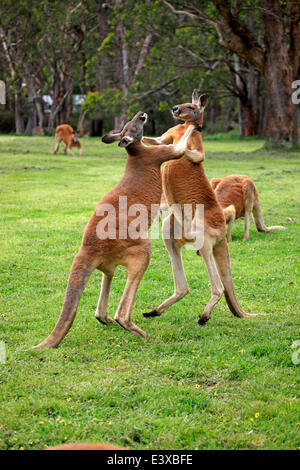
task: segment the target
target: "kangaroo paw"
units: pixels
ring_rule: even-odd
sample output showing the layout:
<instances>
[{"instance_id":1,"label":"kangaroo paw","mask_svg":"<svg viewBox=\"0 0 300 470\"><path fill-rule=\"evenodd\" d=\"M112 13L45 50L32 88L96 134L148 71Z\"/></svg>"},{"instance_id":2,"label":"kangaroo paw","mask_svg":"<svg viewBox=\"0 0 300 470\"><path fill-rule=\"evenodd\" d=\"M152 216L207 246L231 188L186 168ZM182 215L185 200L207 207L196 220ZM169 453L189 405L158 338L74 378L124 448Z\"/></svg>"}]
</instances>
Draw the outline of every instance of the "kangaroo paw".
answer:
<instances>
[{"instance_id":1,"label":"kangaroo paw","mask_svg":"<svg viewBox=\"0 0 300 470\"><path fill-rule=\"evenodd\" d=\"M146 333L141 329L131 322L130 323L126 323L119 319L115 319L115 320L120 326L136 335L140 336L143 338L147 337L146 336Z\"/></svg>"},{"instance_id":2,"label":"kangaroo paw","mask_svg":"<svg viewBox=\"0 0 300 470\"><path fill-rule=\"evenodd\" d=\"M207 315L203 314L199 317L198 324L200 326L206 325L204 324L209 320L209 316Z\"/></svg>"},{"instance_id":3,"label":"kangaroo paw","mask_svg":"<svg viewBox=\"0 0 300 470\"><path fill-rule=\"evenodd\" d=\"M106 325L116 322L110 317L101 318L96 316L95 317L101 324Z\"/></svg>"},{"instance_id":4,"label":"kangaroo paw","mask_svg":"<svg viewBox=\"0 0 300 470\"><path fill-rule=\"evenodd\" d=\"M143 313L143 315L145 318L149 318L159 316L161 315L156 311L158 310L153 309L155 310L153 310L150 312Z\"/></svg>"}]
</instances>

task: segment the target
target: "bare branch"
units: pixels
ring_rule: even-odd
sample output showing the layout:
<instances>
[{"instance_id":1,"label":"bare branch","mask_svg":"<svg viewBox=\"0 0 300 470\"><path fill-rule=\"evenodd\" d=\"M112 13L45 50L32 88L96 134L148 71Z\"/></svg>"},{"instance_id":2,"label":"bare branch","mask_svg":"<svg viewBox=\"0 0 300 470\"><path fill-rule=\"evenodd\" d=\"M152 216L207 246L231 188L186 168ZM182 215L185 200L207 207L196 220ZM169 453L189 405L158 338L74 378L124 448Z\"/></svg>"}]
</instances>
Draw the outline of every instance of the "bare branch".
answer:
<instances>
[{"instance_id":1,"label":"bare branch","mask_svg":"<svg viewBox=\"0 0 300 470\"><path fill-rule=\"evenodd\" d=\"M144 61L149 49L153 35L152 33L149 33L146 37L143 44L140 54L138 62L135 70L133 79L135 79L138 74L142 68L144 64Z\"/></svg>"},{"instance_id":2,"label":"bare branch","mask_svg":"<svg viewBox=\"0 0 300 470\"><path fill-rule=\"evenodd\" d=\"M188 9L182 10L176 10L170 3L165 0L162 1L166 4L175 15L184 15L196 21L202 21L214 27L218 35L220 44L224 47L230 50L249 62L259 71L263 72L265 59L263 49L256 41L249 31L239 20L236 14L233 13L228 0L212 0L219 11L221 16L222 22L217 21L206 14L192 3L189 3Z\"/></svg>"},{"instance_id":3,"label":"bare branch","mask_svg":"<svg viewBox=\"0 0 300 470\"><path fill-rule=\"evenodd\" d=\"M179 79L181 75L178 75L173 78L163 83L158 86L138 95L135 95L129 102L128 100L128 104L132 104L133 103L137 100L144 98L149 95L154 94L161 90L165 87L169 85L171 83Z\"/></svg>"}]
</instances>

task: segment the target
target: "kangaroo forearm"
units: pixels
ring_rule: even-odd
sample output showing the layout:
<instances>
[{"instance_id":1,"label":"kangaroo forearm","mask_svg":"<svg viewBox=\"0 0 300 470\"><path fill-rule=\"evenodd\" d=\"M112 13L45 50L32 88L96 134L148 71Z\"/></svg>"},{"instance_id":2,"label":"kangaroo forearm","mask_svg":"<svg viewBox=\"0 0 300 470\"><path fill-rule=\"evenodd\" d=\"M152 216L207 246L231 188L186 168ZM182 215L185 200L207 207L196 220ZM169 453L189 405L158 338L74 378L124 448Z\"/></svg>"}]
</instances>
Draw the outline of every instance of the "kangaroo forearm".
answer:
<instances>
[{"instance_id":1,"label":"kangaroo forearm","mask_svg":"<svg viewBox=\"0 0 300 470\"><path fill-rule=\"evenodd\" d=\"M143 137L142 142L145 143L153 145L161 145L162 143L160 139L160 138Z\"/></svg>"},{"instance_id":2,"label":"kangaroo forearm","mask_svg":"<svg viewBox=\"0 0 300 470\"><path fill-rule=\"evenodd\" d=\"M190 160L194 163L199 163L204 161L205 159L205 154L204 152L200 152L196 150L193 150L187 149L185 153L185 154L189 160Z\"/></svg>"}]
</instances>

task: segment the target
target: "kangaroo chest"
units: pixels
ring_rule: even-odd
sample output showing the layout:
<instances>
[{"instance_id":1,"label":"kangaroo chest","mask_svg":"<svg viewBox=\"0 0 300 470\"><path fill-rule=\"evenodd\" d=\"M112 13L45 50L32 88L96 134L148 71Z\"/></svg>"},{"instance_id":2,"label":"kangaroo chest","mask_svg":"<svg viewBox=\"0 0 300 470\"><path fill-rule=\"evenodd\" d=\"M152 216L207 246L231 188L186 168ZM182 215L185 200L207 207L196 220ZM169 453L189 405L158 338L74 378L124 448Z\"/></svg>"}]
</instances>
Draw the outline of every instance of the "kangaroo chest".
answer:
<instances>
[{"instance_id":1,"label":"kangaroo chest","mask_svg":"<svg viewBox=\"0 0 300 470\"><path fill-rule=\"evenodd\" d=\"M218 208L218 204L215 195L205 174L203 169L202 164L193 164L185 155L181 159L167 162L162 170L163 187L166 198L169 205L177 203L181 205L188 204L204 204L206 209L214 207Z\"/></svg>"}]
</instances>

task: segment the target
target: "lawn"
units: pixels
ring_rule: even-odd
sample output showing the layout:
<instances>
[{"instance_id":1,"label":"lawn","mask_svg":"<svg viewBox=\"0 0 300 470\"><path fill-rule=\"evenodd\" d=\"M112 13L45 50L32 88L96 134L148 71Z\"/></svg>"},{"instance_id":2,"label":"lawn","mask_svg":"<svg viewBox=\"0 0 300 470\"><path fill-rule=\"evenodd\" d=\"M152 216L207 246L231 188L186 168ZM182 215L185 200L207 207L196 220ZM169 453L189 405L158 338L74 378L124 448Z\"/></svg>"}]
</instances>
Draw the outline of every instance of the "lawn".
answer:
<instances>
[{"instance_id":1,"label":"lawn","mask_svg":"<svg viewBox=\"0 0 300 470\"><path fill-rule=\"evenodd\" d=\"M124 169L126 152L115 144L107 147L96 138L82 139L84 157L74 156L49 155L54 145L54 138L0 136L0 195L2 240L0 270L0 339L5 343L7 362L0 364L0 449L39 449L65 442L90 441L110 442L134 449L295 449L300 446L299 366L292 361L292 343L299 339L299 301L297 288L299 256L299 152L273 150L267 152L259 139L207 139L205 167L208 178L244 173L255 180L259 193L266 225L285 225L287 230L270 233L257 233L252 222L249 241L242 242L244 220L234 223L230 254L235 287L241 306L249 312L266 313L253 319L239 320L230 313L223 299L216 306L208 323L203 327L197 326L197 320L210 296L209 280L202 260L192 250L184 250L184 261L191 292L159 318L145 319L141 314L155 307L173 291L170 261L161 240L154 240L151 262L138 291L132 320L149 334L144 341L116 325L102 326L94 318L101 282L101 272L93 274L83 295L73 327L57 349L36 351L30 349L51 332L60 312L70 267L79 245L84 227L99 200L120 178ZM126 269L119 267L113 282L110 300L110 314L114 315L125 284Z\"/></svg>"}]
</instances>

